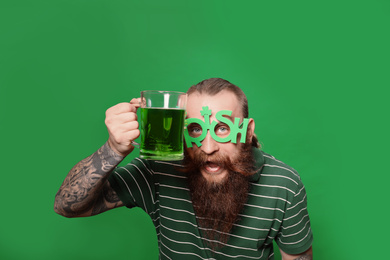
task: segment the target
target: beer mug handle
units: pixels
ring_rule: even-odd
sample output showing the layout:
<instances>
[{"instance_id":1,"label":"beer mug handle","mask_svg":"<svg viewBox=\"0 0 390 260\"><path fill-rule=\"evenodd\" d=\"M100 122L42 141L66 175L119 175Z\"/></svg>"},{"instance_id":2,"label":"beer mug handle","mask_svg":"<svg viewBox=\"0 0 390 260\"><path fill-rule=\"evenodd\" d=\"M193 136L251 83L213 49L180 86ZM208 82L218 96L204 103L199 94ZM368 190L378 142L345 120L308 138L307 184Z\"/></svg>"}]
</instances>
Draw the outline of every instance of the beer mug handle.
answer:
<instances>
[{"instance_id":1,"label":"beer mug handle","mask_svg":"<svg viewBox=\"0 0 390 260\"><path fill-rule=\"evenodd\" d=\"M131 141L131 145L137 148L140 148L140 144L134 141Z\"/></svg>"},{"instance_id":2,"label":"beer mug handle","mask_svg":"<svg viewBox=\"0 0 390 260\"><path fill-rule=\"evenodd\" d=\"M133 99L129 102L132 104L137 108L141 107L141 99L139 98L135 99ZM140 144L134 141L131 141L131 145L139 149L140 148Z\"/></svg>"}]
</instances>

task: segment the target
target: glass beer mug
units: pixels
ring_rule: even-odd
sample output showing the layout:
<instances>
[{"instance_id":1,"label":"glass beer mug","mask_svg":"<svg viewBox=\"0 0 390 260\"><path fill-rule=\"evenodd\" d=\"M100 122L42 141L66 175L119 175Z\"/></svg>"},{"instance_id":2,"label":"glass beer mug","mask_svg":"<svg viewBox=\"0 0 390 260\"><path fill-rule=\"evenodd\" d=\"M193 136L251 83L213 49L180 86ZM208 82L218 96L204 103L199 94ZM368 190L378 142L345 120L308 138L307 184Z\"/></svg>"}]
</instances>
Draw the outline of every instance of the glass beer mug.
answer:
<instances>
[{"instance_id":1,"label":"glass beer mug","mask_svg":"<svg viewBox=\"0 0 390 260\"><path fill-rule=\"evenodd\" d=\"M187 98L187 94L183 92L169 91L161 91L149 90L141 92L140 117L141 115L140 124L141 137L140 150L140 158L155 160L179 160L183 159L183 151L185 112Z\"/></svg>"}]
</instances>

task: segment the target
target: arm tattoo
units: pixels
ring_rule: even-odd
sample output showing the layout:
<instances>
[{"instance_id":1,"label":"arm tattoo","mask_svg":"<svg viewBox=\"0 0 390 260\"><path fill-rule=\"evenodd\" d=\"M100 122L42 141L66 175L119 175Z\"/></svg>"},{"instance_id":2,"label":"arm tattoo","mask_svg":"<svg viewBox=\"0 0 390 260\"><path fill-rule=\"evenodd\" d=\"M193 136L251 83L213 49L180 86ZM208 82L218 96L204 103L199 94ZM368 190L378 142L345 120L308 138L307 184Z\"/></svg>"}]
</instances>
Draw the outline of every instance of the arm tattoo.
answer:
<instances>
[{"instance_id":1,"label":"arm tattoo","mask_svg":"<svg viewBox=\"0 0 390 260\"><path fill-rule=\"evenodd\" d=\"M113 189L109 187L109 183L108 185L103 186L102 195L98 197L95 203L92 208L92 212L91 215L96 215L105 211L109 209L107 206L107 203L110 203L114 205L114 207L121 201Z\"/></svg>"},{"instance_id":2,"label":"arm tattoo","mask_svg":"<svg viewBox=\"0 0 390 260\"><path fill-rule=\"evenodd\" d=\"M294 260L312 260L312 258L313 260L312 255L308 255L307 254L300 256Z\"/></svg>"},{"instance_id":3,"label":"arm tattoo","mask_svg":"<svg viewBox=\"0 0 390 260\"><path fill-rule=\"evenodd\" d=\"M107 179L111 171L125 158L117 154L110 148L108 143L105 143L98 151L81 161L72 168L65 179L56 196L55 203L55 211L62 215L70 217L79 215L91 211L91 216L100 213L109 209L107 204L111 204L111 208L118 204L120 201L115 192L110 187Z\"/></svg>"}]
</instances>

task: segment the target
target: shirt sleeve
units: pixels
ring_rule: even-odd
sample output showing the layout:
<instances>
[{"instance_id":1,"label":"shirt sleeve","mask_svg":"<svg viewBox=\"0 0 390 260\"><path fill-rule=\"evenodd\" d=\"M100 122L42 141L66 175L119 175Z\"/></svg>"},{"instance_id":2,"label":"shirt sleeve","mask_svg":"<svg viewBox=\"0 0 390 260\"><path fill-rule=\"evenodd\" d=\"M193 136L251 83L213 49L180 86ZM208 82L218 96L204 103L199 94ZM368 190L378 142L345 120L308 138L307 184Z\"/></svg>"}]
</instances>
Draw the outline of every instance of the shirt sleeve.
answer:
<instances>
[{"instance_id":1,"label":"shirt sleeve","mask_svg":"<svg viewBox=\"0 0 390 260\"><path fill-rule=\"evenodd\" d=\"M117 167L110 175L108 179L110 184L126 207L130 208L135 207L140 207L148 214L154 210L155 200L156 195L154 181L154 173L147 160L136 158L127 165L123 167Z\"/></svg>"},{"instance_id":2,"label":"shirt sleeve","mask_svg":"<svg viewBox=\"0 0 390 260\"><path fill-rule=\"evenodd\" d=\"M286 209L280 230L277 236L276 241L280 249L284 252L288 254L299 254L304 252L309 249L311 245L313 240L313 236L311 228L310 223L309 215L307 209L307 201L306 192L304 187L301 181L299 180L295 194L292 198Z\"/></svg>"}]
</instances>

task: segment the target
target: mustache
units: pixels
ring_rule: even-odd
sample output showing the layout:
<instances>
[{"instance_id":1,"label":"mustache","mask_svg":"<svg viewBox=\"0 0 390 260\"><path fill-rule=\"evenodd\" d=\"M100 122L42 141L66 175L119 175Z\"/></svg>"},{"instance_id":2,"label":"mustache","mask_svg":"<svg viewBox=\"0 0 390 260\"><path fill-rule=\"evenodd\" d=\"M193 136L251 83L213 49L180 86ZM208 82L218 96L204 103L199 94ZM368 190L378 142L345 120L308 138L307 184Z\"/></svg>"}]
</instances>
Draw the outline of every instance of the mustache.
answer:
<instances>
[{"instance_id":1,"label":"mustache","mask_svg":"<svg viewBox=\"0 0 390 260\"><path fill-rule=\"evenodd\" d=\"M255 165L250 144L244 144L240 149L239 155L235 158L231 159L227 154L217 153L209 155L199 149L193 151L193 155L190 157L186 150L185 152L184 167L185 165L184 171L187 172L194 170L198 170L210 163L215 164L231 172L239 173L245 176L250 176L256 173L258 169L255 168Z\"/></svg>"},{"instance_id":2,"label":"mustache","mask_svg":"<svg viewBox=\"0 0 390 260\"><path fill-rule=\"evenodd\" d=\"M199 167L203 167L207 165L209 163L213 163L223 167L230 167L231 163L231 162L230 158L221 154L217 154L209 155L206 154L202 151L199 150L194 152L194 155L192 159L195 165L198 165Z\"/></svg>"}]
</instances>

